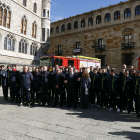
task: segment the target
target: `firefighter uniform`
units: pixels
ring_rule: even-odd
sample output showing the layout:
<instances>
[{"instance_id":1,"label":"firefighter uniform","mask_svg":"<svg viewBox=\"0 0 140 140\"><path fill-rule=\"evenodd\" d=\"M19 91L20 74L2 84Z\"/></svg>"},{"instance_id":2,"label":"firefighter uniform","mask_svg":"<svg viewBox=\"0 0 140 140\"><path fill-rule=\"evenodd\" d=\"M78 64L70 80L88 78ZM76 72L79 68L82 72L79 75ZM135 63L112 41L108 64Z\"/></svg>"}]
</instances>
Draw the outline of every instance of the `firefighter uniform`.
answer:
<instances>
[{"instance_id":1,"label":"firefighter uniform","mask_svg":"<svg viewBox=\"0 0 140 140\"><path fill-rule=\"evenodd\" d=\"M26 99L29 106L30 103L30 92L31 88L30 90L31 86L31 83L33 79L32 73L28 72L27 73L23 72L20 74L20 79L21 93L21 104L23 104L24 95L26 95Z\"/></svg>"}]
</instances>

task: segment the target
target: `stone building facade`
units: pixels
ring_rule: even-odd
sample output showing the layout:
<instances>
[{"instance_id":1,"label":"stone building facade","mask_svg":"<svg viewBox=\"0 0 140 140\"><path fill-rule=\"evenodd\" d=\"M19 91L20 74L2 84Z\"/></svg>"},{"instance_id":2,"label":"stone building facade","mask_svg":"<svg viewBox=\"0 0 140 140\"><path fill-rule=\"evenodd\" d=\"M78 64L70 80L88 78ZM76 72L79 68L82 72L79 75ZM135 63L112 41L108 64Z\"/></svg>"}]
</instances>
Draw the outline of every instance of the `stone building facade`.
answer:
<instances>
[{"instance_id":1,"label":"stone building facade","mask_svg":"<svg viewBox=\"0 0 140 140\"><path fill-rule=\"evenodd\" d=\"M140 55L140 0L130 0L125 2L121 2L115 5L111 5L104 8L102 7L99 9L71 17L51 23L51 32L50 47L47 54L53 54L66 56L79 55L101 58L103 67L108 63L111 67L115 67L117 71L120 71L122 63L126 63L127 65L131 65L133 59Z\"/></svg>"},{"instance_id":2,"label":"stone building facade","mask_svg":"<svg viewBox=\"0 0 140 140\"><path fill-rule=\"evenodd\" d=\"M0 0L0 64L8 64L27 65L29 66L36 65L36 66L40 64L40 56L47 52L47 48L49 47L50 43L50 11L51 1L49 0Z\"/></svg>"}]
</instances>

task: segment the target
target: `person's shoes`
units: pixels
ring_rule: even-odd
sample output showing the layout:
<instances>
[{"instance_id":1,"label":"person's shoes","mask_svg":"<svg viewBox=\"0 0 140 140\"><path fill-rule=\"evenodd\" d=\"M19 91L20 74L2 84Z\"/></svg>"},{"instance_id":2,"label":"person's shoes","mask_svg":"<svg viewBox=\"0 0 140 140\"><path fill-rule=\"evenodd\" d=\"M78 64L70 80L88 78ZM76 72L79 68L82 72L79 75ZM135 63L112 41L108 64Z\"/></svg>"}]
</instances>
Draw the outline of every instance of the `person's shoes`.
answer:
<instances>
[{"instance_id":1,"label":"person's shoes","mask_svg":"<svg viewBox=\"0 0 140 140\"><path fill-rule=\"evenodd\" d=\"M64 107L62 106L64 105L60 104L60 108Z\"/></svg>"},{"instance_id":2,"label":"person's shoes","mask_svg":"<svg viewBox=\"0 0 140 140\"><path fill-rule=\"evenodd\" d=\"M20 106L23 106L23 103L20 103Z\"/></svg>"},{"instance_id":3,"label":"person's shoes","mask_svg":"<svg viewBox=\"0 0 140 140\"><path fill-rule=\"evenodd\" d=\"M56 107L56 104L54 104L53 107Z\"/></svg>"},{"instance_id":4,"label":"person's shoes","mask_svg":"<svg viewBox=\"0 0 140 140\"><path fill-rule=\"evenodd\" d=\"M121 112L120 111L119 107L118 109L117 107L117 113Z\"/></svg>"},{"instance_id":5,"label":"person's shoes","mask_svg":"<svg viewBox=\"0 0 140 140\"><path fill-rule=\"evenodd\" d=\"M110 107L109 111L113 111L115 109L111 108Z\"/></svg>"},{"instance_id":6,"label":"person's shoes","mask_svg":"<svg viewBox=\"0 0 140 140\"><path fill-rule=\"evenodd\" d=\"M28 103L28 107L31 107L30 104L31 103Z\"/></svg>"}]
</instances>

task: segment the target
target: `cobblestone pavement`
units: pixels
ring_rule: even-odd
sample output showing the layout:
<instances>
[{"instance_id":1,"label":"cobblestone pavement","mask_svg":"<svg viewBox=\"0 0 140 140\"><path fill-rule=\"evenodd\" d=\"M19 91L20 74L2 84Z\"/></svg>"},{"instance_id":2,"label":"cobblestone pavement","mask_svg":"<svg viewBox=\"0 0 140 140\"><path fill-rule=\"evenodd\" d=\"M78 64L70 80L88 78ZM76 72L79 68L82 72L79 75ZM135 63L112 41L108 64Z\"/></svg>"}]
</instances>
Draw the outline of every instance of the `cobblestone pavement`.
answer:
<instances>
[{"instance_id":1,"label":"cobblestone pavement","mask_svg":"<svg viewBox=\"0 0 140 140\"><path fill-rule=\"evenodd\" d=\"M87 110L83 110L79 107L74 110L73 108L67 109L65 107L61 109L59 107L55 108L51 107L50 108L46 107L41 107L37 105L31 108L26 107L20 107L15 104L11 104L7 102L3 101L2 93L0 88L0 139L9 140L41 140L39 139L48 140L54 140L58 139L65 140L118 140L122 139L123 140L127 139L138 140L140 139L140 119L138 119L132 114L129 115L120 113L116 113L116 111L109 112L108 110L100 108L94 107Z\"/></svg>"}]
</instances>

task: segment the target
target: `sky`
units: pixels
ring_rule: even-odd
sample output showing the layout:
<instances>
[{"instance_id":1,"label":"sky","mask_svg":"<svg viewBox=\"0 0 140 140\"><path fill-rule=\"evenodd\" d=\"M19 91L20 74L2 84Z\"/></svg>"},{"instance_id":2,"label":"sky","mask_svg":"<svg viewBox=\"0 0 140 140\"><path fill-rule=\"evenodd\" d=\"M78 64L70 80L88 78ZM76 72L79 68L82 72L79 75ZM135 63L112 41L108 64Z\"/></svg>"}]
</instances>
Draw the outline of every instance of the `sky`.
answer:
<instances>
[{"instance_id":1,"label":"sky","mask_svg":"<svg viewBox=\"0 0 140 140\"><path fill-rule=\"evenodd\" d=\"M129 1L127 0L51 0L51 22L52 22L66 18L71 17L69 16L74 16L78 14L81 14L85 12L89 12L89 11L98 9L102 7L107 7L107 6L116 4L120 2L120 1L124 2L125 1Z\"/></svg>"}]
</instances>

